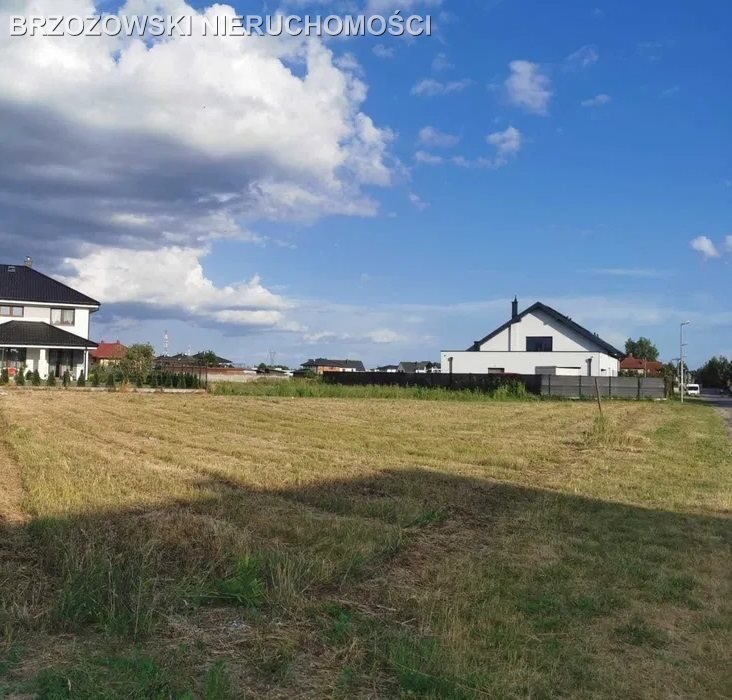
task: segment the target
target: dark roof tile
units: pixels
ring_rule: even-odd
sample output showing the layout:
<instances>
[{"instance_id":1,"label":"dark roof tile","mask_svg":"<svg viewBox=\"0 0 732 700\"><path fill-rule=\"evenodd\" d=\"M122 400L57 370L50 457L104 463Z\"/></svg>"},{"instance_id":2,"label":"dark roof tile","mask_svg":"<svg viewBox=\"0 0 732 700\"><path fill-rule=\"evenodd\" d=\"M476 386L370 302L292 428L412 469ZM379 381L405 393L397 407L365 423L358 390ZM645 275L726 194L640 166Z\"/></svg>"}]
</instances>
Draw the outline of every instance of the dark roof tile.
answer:
<instances>
[{"instance_id":1,"label":"dark roof tile","mask_svg":"<svg viewBox=\"0 0 732 700\"><path fill-rule=\"evenodd\" d=\"M2 264L0 268L0 300L16 302L29 302L86 306L100 306L99 302L44 274L25 265L8 265Z\"/></svg>"},{"instance_id":2,"label":"dark roof tile","mask_svg":"<svg viewBox=\"0 0 732 700\"><path fill-rule=\"evenodd\" d=\"M96 348L97 344L90 340L82 338L62 329L43 322L17 321L11 321L0 324L0 345L18 347L73 347Z\"/></svg>"}]
</instances>

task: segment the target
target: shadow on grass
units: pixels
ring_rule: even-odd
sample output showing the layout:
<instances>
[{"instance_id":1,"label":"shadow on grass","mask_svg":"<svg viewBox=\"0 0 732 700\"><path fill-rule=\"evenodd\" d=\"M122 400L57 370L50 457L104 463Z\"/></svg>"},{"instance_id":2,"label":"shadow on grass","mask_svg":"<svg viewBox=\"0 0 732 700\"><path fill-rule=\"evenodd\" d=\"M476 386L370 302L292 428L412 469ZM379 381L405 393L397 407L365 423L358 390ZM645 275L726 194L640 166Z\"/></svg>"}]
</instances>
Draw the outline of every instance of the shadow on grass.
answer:
<instances>
[{"instance_id":1,"label":"shadow on grass","mask_svg":"<svg viewBox=\"0 0 732 700\"><path fill-rule=\"evenodd\" d=\"M713 692L720 680L713 652L703 662L683 642L691 632L709 636L707 648L729 632L729 610L722 606L724 577L729 575L730 522L727 518L658 511L559 493L414 469L384 471L372 477L273 490L254 490L213 475L198 482L199 498L150 508L37 519L23 526L0 525L0 628L5 630L5 647L0 641L0 692L21 657L14 639L33 644L34 636L95 632L133 644L150 639L170 615L189 616L213 606L235 606L246 611L253 625L275 618L304 620L306 632L263 652L256 673L265 687L295 685L298 662L314 652L335 658L331 691L346 694L374 687L386 695L405 693L423 697L536 696L628 691L643 695L643 684L686 683L688 692ZM102 686L106 697L130 697L143 685L145 693L184 694L179 682L192 668L170 674L151 661L128 655L46 670L27 686L45 697L94 697ZM207 697L212 665L205 674L188 678L198 696ZM668 679L643 670L651 662L668 672ZM63 694L75 677L75 694Z\"/></svg>"}]
</instances>

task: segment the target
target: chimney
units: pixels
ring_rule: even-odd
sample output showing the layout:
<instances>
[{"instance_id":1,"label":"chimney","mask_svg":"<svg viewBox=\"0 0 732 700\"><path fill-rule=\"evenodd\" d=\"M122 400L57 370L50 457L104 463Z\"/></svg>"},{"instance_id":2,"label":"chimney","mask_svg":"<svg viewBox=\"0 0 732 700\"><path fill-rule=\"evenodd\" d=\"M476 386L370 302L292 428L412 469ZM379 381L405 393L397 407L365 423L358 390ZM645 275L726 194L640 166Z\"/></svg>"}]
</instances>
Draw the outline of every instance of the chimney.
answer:
<instances>
[{"instance_id":1,"label":"chimney","mask_svg":"<svg viewBox=\"0 0 732 700\"><path fill-rule=\"evenodd\" d=\"M25 259L24 264L26 267L31 268L32 268L33 262L31 257L27 256Z\"/></svg>"},{"instance_id":2,"label":"chimney","mask_svg":"<svg viewBox=\"0 0 732 700\"><path fill-rule=\"evenodd\" d=\"M515 297L512 303L512 319L515 319L518 315L518 301L516 297Z\"/></svg>"}]
</instances>

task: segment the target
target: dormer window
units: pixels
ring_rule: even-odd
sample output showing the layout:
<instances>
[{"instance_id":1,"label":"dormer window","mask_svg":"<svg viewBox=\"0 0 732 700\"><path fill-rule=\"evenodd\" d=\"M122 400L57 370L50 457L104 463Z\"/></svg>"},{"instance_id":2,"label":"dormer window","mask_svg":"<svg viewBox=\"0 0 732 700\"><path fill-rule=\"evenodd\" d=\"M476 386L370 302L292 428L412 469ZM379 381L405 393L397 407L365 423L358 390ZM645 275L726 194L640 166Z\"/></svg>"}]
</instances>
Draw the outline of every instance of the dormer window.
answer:
<instances>
[{"instance_id":1,"label":"dormer window","mask_svg":"<svg viewBox=\"0 0 732 700\"><path fill-rule=\"evenodd\" d=\"M75 309L61 309L51 308L51 324L57 326L73 326L75 323Z\"/></svg>"},{"instance_id":2,"label":"dormer window","mask_svg":"<svg viewBox=\"0 0 732 700\"><path fill-rule=\"evenodd\" d=\"M0 316L5 317L13 317L15 318L24 316L24 307L20 306L0 306Z\"/></svg>"}]
</instances>

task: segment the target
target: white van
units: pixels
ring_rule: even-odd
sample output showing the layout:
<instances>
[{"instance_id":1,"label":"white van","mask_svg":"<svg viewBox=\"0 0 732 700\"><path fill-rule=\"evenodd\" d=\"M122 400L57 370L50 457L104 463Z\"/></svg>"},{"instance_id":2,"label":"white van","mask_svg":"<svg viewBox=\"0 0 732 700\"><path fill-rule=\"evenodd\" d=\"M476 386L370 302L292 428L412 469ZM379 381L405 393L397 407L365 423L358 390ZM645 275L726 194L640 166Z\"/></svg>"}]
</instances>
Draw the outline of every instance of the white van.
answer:
<instances>
[{"instance_id":1,"label":"white van","mask_svg":"<svg viewBox=\"0 0 732 700\"><path fill-rule=\"evenodd\" d=\"M685 391L686 395L693 397L694 396L700 396L700 385L695 383L691 383L686 385Z\"/></svg>"}]
</instances>

